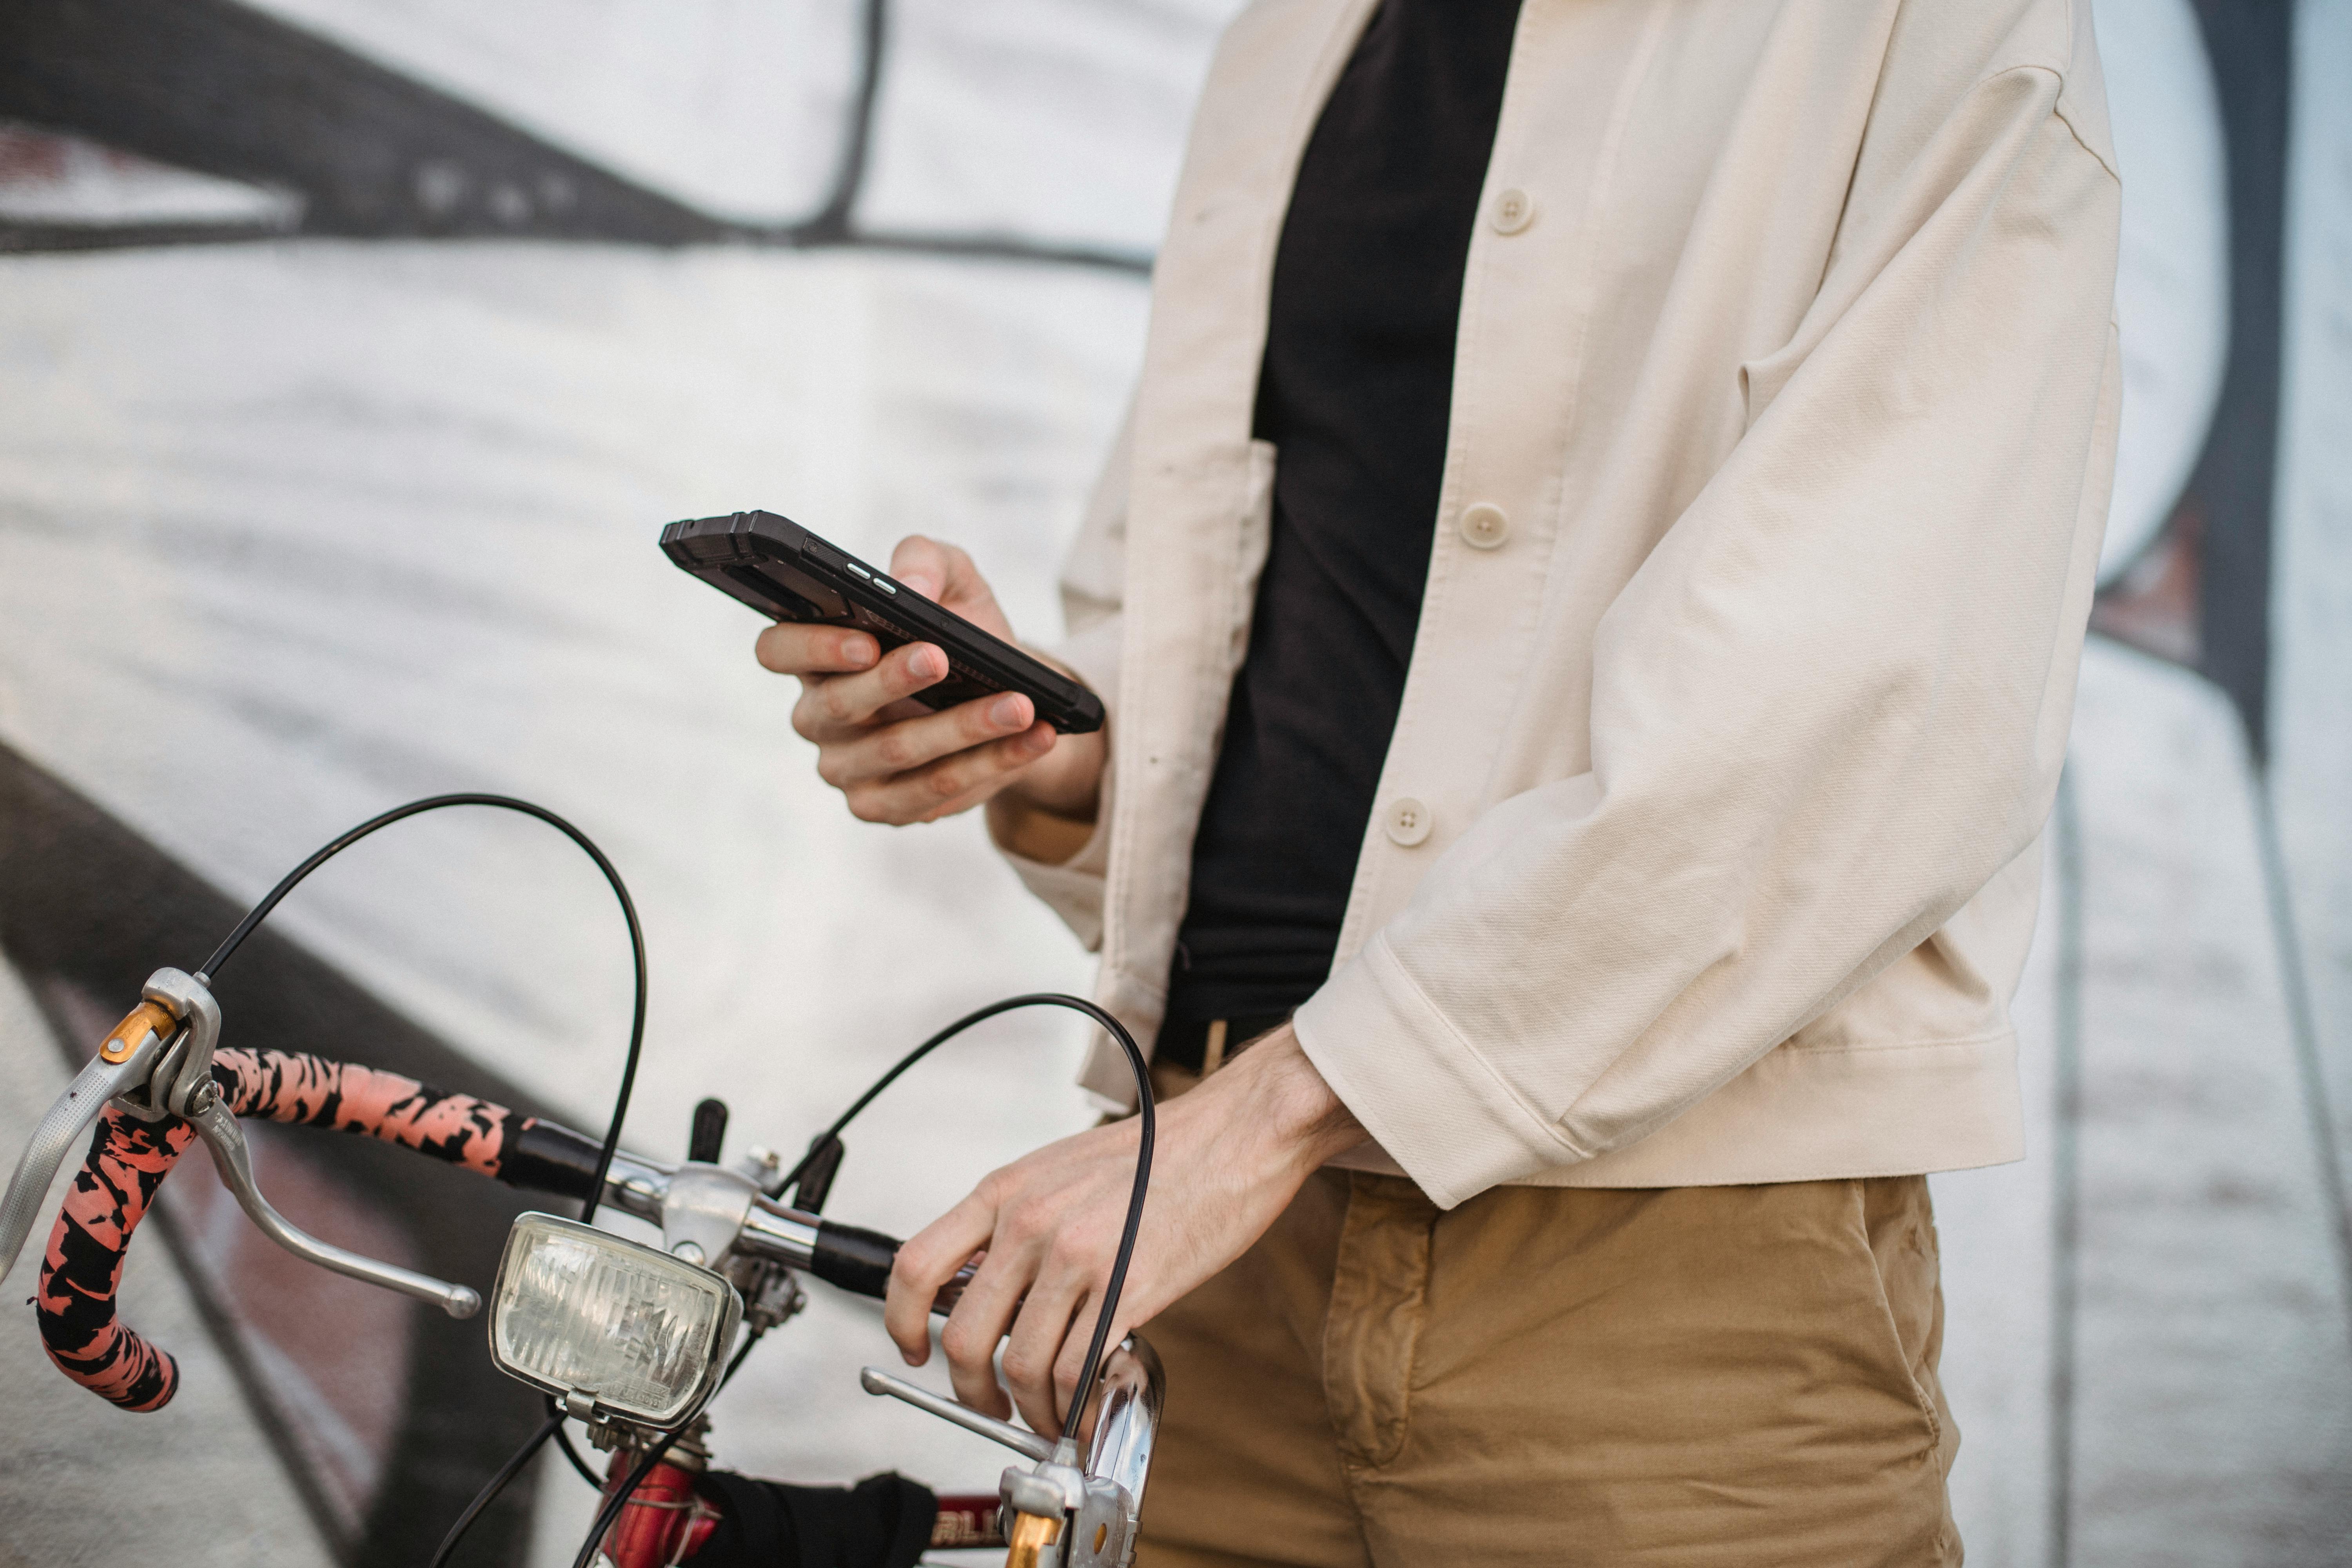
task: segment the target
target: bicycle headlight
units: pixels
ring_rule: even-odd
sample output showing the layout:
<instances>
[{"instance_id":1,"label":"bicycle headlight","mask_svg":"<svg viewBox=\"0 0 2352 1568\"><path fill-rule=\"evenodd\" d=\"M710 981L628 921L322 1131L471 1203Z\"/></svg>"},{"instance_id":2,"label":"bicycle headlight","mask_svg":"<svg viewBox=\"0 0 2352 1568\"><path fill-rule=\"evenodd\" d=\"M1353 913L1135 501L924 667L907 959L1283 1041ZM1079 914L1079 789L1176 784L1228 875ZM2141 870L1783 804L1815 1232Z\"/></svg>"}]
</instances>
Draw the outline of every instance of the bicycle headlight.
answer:
<instances>
[{"instance_id":1,"label":"bicycle headlight","mask_svg":"<svg viewBox=\"0 0 2352 1568\"><path fill-rule=\"evenodd\" d=\"M488 1338L493 1360L503 1372L559 1396L577 1416L618 1419L662 1429L675 1428L692 1416L714 1389L742 1315L741 1297L728 1280L707 1269L588 1226L541 1213L518 1217L504 1251L493 1293Z\"/></svg>"}]
</instances>

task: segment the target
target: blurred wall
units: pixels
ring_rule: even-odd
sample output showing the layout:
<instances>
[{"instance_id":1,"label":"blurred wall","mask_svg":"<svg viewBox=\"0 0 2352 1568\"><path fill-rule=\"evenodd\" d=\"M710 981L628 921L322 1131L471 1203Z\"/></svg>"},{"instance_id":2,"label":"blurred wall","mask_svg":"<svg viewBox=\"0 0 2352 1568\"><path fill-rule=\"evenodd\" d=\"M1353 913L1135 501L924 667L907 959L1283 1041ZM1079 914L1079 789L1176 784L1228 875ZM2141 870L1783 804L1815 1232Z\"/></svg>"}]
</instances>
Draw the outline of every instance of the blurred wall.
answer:
<instances>
[{"instance_id":1,"label":"blurred wall","mask_svg":"<svg viewBox=\"0 0 2352 1568\"><path fill-rule=\"evenodd\" d=\"M915 530L970 545L1025 635L1054 637L1053 567L1139 356L1149 267L1196 83L1229 0L533 0L488 7L433 0L22 0L0 16L0 942L25 1004L0 1016L0 1058L47 1085L160 963L194 963L246 902L320 840L401 798L461 788L522 794L578 820L619 862L646 915L653 1020L628 1141L674 1155L702 1095L732 1102L731 1142L795 1149L886 1060L948 1016L1012 989L1086 986L1087 959L996 862L970 819L894 834L848 820L785 723L792 692L750 660L755 622L656 557L662 521L763 504L872 556ZM2352 79L2352 5L2099 0L2126 196L2124 459L2042 938L2019 1007L2035 1134L2026 1164L1938 1179L1951 1319L1946 1368L1968 1440L1954 1487L1978 1563L2329 1562L2352 1528L2352 1318L2347 1310L2343 1163L2352 1141L2352 129L2329 86ZM532 824L448 814L370 841L305 887L221 985L230 1039L359 1056L593 1125L612 1093L629 1008L621 926L592 868ZM533 1415L464 1328L271 1259L192 1169L166 1189L163 1243L136 1251L131 1308L213 1346L189 1375L222 1454L269 1504L270 1560L415 1563ZM1086 1121L1069 1027L1007 1019L893 1091L857 1135L834 1207L866 1224L910 1230L990 1166ZM883 1347L870 1311L822 1293L720 1403L718 1444L728 1463L813 1481L897 1466L936 1484L984 1489L994 1451L855 1393L855 1368ZM264 1184L321 1232L484 1281L512 1194L341 1140L262 1142ZM89 1550L74 1512L21 1507L36 1474L87 1477L137 1424L47 1375L19 1312L0 1447L0 1562ZM474 1560L568 1562L591 1496L557 1464L484 1525Z\"/></svg>"}]
</instances>

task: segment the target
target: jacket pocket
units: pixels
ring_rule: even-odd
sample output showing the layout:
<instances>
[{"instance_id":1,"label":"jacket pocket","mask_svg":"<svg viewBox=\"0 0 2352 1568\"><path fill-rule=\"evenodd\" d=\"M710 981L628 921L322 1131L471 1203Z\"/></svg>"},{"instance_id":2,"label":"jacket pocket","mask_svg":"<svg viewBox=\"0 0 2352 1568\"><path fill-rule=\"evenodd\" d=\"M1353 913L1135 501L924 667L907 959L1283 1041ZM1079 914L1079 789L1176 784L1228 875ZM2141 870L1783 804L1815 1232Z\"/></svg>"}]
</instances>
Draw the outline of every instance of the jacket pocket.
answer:
<instances>
[{"instance_id":1,"label":"jacket pocket","mask_svg":"<svg viewBox=\"0 0 2352 1568\"><path fill-rule=\"evenodd\" d=\"M1877 1277L1882 1348L1889 1378L1899 1378L1924 1421L1930 1455L1945 1446L1948 1416L1939 1398L1937 1370L1943 1326L1939 1256L1924 1175L1855 1179L1853 1184L1861 1226Z\"/></svg>"}]
</instances>

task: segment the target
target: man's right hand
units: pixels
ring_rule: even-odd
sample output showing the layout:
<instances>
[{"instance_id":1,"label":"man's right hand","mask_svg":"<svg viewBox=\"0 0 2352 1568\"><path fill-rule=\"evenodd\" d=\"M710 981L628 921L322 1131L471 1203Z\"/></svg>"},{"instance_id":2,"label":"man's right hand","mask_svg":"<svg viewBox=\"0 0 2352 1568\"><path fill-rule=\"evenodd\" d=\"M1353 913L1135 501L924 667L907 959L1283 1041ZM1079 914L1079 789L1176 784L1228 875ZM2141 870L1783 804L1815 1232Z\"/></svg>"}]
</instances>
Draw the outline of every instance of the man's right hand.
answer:
<instances>
[{"instance_id":1,"label":"man's right hand","mask_svg":"<svg viewBox=\"0 0 2352 1568\"><path fill-rule=\"evenodd\" d=\"M1034 858L1063 860L1081 844L1096 815L1105 753L1104 733L1064 736L1038 719L1027 696L1004 692L936 712L911 699L949 674L947 656L933 643L910 643L884 656L876 638L861 630L781 623L761 633L756 652L764 668L798 677L803 689L792 717L795 731L819 747L818 773L844 794L852 813L863 820L899 825L931 821L992 801L992 826L1006 847ZM1006 618L965 552L915 535L897 545L889 568L892 578L1009 643L1014 640Z\"/></svg>"}]
</instances>

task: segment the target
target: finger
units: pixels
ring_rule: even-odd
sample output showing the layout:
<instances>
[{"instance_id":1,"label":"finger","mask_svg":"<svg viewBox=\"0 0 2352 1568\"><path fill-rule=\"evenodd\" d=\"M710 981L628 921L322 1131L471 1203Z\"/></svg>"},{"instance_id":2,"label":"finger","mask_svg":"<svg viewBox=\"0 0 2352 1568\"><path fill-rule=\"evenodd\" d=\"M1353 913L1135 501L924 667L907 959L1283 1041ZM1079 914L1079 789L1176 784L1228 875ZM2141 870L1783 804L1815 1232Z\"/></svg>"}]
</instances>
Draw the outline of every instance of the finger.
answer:
<instances>
[{"instance_id":1,"label":"finger","mask_svg":"<svg viewBox=\"0 0 2352 1568\"><path fill-rule=\"evenodd\" d=\"M871 668L859 673L829 676L807 680L793 710L793 728L805 738L822 742L849 736L872 721L878 711L944 679L950 669L945 653L930 644L909 644L891 651Z\"/></svg>"},{"instance_id":2,"label":"finger","mask_svg":"<svg viewBox=\"0 0 2352 1568\"><path fill-rule=\"evenodd\" d=\"M879 644L870 634L852 629L787 623L774 624L762 631L755 642L755 656L762 667L776 673L799 675L844 673L869 669L880 657Z\"/></svg>"},{"instance_id":3,"label":"finger","mask_svg":"<svg viewBox=\"0 0 2352 1568\"><path fill-rule=\"evenodd\" d=\"M889 572L899 583L937 602L943 602L950 580L978 575L962 550L920 535L910 535L901 540L892 552Z\"/></svg>"},{"instance_id":4,"label":"finger","mask_svg":"<svg viewBox=\"0 0 2352 1568\"><path fill-rule=\"evenodd\" d=\"M1054 1401L1057 1422L1069 1408L1084 1370L1100 1303L1099 1294L1089 1290L1074 1308L1073 1321L1055 1363L1054 1373ZM1094 1413L1099 1409L1101 1394L1099 1388L1088 1397L1090 1409L1076 1426L1076 1435L1082 1443L1091 1443ZM1118 1345L1125 1331L1115 1324L1111 1336L1106 1342L1107 1351Z\"/></svg>"},{"instance_id":5,"label":"finger","mask_svg":"<svg viewBox=\"0 0 2352 1568\"><path fill-rule=\"evenodd\" d=\"M874 722L892 722L901 720L925 717L936 710L912 697L893 701L876 710Z\"/></svg>"},{"instance_id":6,"label":"finger","mask_svg":"<svg viewBox=\"0 0 2352 1568\"><path fill-rule=\"evenodd\" d=\"M894 1260L886 1295L884 1321L886 1331L908 1365L920 1366L929 1358L930 1309L940 1290L961 1266L987 1245L994 1226L994 1205L976 1192L901 1246Z\"/></svg>"},{"instance_id":7,"label":"finger","mask_svg":"<svg viewBox=\"0 0 2352 1568\"><path fill-rule=\"evenodd\" d=\"M1033 1285L1012 1326L1003 1355L1003 1381L1023 1419L1037 1433L1050 1436L1057 1435L1067 1395L1056 1394L1057 1372L1075 1317L1088 1294L1083 1276L1069 1275L1049 1279L1043 1277Z\"/></svg>"},{"instance_id":8,"label":"finger","mask_svg":"<svg viewBox=\"0 0 2352 1568\"><path fill-rule=\"evenodd\" d=\"M921 716L887 724L838 744L827 760L828 780L844 789L876 780L888 779L998 739L1024 732L1032 726L1034 711L1028 697L1008 693L965 702L941 711L922 710Z\"/></svg>"},{"instance_id":9,"label":"finger","mask_svg":"<svg viewBox=\"0 0 2352 1568\"><path fill-rule=\"evenodd\" d=\"M1004 1246L1000 1237L940 1329L940 1344L947 1353L951 1386L960 1401L1003 1419L1013 1412L995 1371L995 1352L1012 1328L1026 1294L1034 1288L1036 1256L1033 1249Z\"/></svg>"},{"instance_id":10,"label":"finger","mask_svg":"<svg viewBox=\"0 0 2352 1568\"><path fill-rule=\"evenodd\" d=\"M1057 740L1049 724L1038 723L1015 735L959 752L901 775L853 787L848 793L852 811L865 820L902 824L934 821L968 808L991 796L1020 771L1049 752Z\"/></svg>"},{"instance_id":11,"label":"finger","mask_svg":"<svg viewBox=\"0 0 2352 1568\"><path fill-rule=\"evenodd\" d=\"M991 589L968 553L960 548L918 535L903 540L893 552L891 572L899 581L997 636L1010 637L1010 629Z\"/></svg>"},{"instance_id":12,"label":"finger","mask_svg":"<svg viewBox=\"0 0 2352 1568\"><path fill-rule=\"evenodd\" d=\"M1010 784L1022 770L1014 768L994 773L971 788L918 817L911 819L915 824L941 821L971 809L992 799Z\"/></svg>"}]
</instances>

